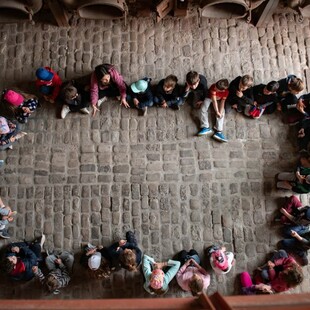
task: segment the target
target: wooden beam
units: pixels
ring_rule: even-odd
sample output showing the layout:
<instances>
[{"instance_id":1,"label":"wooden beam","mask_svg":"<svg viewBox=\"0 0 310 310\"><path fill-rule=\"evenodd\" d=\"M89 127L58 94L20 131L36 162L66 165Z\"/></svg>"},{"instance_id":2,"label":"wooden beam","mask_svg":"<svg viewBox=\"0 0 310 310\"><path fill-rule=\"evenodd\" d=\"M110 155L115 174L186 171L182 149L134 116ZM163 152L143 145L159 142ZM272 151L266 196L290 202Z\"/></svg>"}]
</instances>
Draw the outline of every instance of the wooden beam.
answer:
<instances>
[{"instance_id":1,"label":"wooden beam","mask_svg":"<svg viewBox=\"0 0 310 310\"><path fill-rule=\"evenodd\" d=\"M50 9L59 27L68 27L70 26L69 21L69 17L68 13L64 8L58 1L59 0L48 0L47 2Z\"/></svg>"},{"instance_id":2,"label":"wooden beam","mask_svg":"<svg viewBox=\"0 0 310 310\"><path fill-rule=\"evenodd\" d=\"M271 19L279 3L279 0L268 0L264 2L259 6L250 12L252 16L251 22L257 27L259 27L267 24Z\"/></svg>"},{"instance_id":3,"label":"wooden beam","mask_svg":"<svg viewBox=\"0 0 310 310\"><path fill-rule=\"evenodd\" d=\"M164 18L174 7L174 0L164 0L160 2L156 7L157 18L157 22L158 22Z\"/></svg>"}]
</instances>

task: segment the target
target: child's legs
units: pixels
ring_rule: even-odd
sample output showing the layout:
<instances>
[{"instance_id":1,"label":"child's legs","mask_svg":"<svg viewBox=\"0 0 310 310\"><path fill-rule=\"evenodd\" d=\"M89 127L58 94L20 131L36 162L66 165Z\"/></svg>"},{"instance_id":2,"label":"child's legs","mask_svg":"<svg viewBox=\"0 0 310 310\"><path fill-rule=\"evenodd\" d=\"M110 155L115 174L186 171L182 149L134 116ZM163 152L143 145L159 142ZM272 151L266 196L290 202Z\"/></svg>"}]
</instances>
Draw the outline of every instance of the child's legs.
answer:
<instances>
[{"instance_id":1,"label":"child's legs","mask_svg":"<svg viewBox=\"0 0 310 310\"><path fill-rule=\"evenodd\" d=\"M199 255L197 251L193 249L191 249L188 253L189 256L193 259L194 259L199 265L201 261Z\"/></svg>"},{"instance_id":2,"label":"child's legs","mask_svg":"<svg viewBox=\"0 0 310 310\"><path fill-rule=\"evenodd\" d=\"M110 87L107 88L103 90L99 90L98 94L99 98L100 99L104 97L113 97L120 96L119 90L116 88L110 86Z\"/></svg>"},{"instance_id":3,"label":"child's legs","mask_svg":"<svg viewBox=\"0 0 310 310\"><path fill-rule=\"evenodd\" d=\"M2 206L4 207L0 207L0 215L3 216L7 216L9 215L11 211L10 207L6 206Z\"/></svg>"},{"instance_id":4,"label":"child's legs","mask_svg":"<svg viewBox=\"0 0 310 310\"><path fill-rule=\"evenodd\" d=\"M181 266L187 261L188 253L187 251L183 250L182 251L178 253L177 258L177 260L181 262Z\"/></svg>"},{"instance_id":5,"label":"child's legs","mask_svg":"<svg viewBox=\"0 0 310 310\"><path fill-rule=\"evenodd\" d=\"M141 102L140 101L138 106L141 110L142 109L146 107L152 107L153 105L153 98L152 100L148 100Z\"/></svg>"},{"instance_id":6,"label":"child's legs","mask_svg":"<svg viewBox=\"0 0 310 310\"><path fill-rule=\"evenodd\" d=\"M211 102L212 103L211 99L207 98L206 98L201 106L200 111L200 127L203 128L203 127L207 128L209 127L208 110L210 106Z\"/></svg>"},{"instance_id":7,"label":"child's legs","mask_svg":"<svg viewBox=\"0 0 310 310\"><path fill-rule=\"evenodd\" d=\"M296 179L295 173L293 172L281 172L283 173L279 173L277 177L279 181L295 181Z\"/></svg>"},{"instance_id":8,"label":"child's legs","mask_svg":"<svg viewBox=\"0 0 310 310\"><path fill-rule=\"evenodd\" d=\"M241 286L244 287L249 287L253 285L252 279L251 278L248 272L242 272L240 275Z\"/></svg>"},{"instance_id":9,"label":"child's legs","mask_svg":"<svg viewBox=\"0 0 310 310\"><path fill-rule=\"evenodd\" d=\"M269 272L268 274L269 267L264 267L262 271L261 272L261 277L264 279L262 280L269 281Z\"/></svg>"},{"instance_id":10,"label":"child's legs","mask_svg":"<svg viewBox=\"0 0 310 310\"><path fill-rule=\"evenodd\" d=\"M168 108L169 107L174 107L181 106L183 103L183 98L179 97L178 98L167 101Z\"/></svg>"},{"instance_id":11,"label":"child's legs","mask_svg":"<svg viewBox=\"0 0 310 310\"><path fill-rule=\"evenodd\" d=\"M129 243L133 243L137 245L137 240L135 235L132 231L128 231L127 233L126 231L126 239Z\"/></svg>"},{"instance_id":12,"label":"child's legs","mask_svg":"<svg viewBox=\"0 0 310 310\"><path fill-rule=\"evenodd\" d=\"M225 109L223 112L223 116L221 118L217 117L216 118L216 129L221 132L223 131L224 122L225 116Z\"/></svg>"},{"instance_id":13,"label":"child's legs","mask_svg":"<svg viewBox=\"0 0 310 310\"><path fill-rule=\"evenodd\" d=\"M63 251L59 257L62 261L64 265L65 265L69 272L72 272L72 269L74 261L74 256L70 253L66 251Z\"/></svg>"},{"instance_id":14,"label":"child's legs","mask_svg":"<svg viewBox=\"0 0 310 310\"><path fill-rule=\"evenodd\" d=\"M288 258L288 255L286 251L282 249L274 253L271 259L272 263L273 262L278 259L284 258Z\"/></svg>"},{"instance_id":15,"label":"child's legs","mask_svg":"<svg viewBox=\"0 0 310 310\"><path fill-rule=\"evenodd\" d=\"M57 267L55 261L58 258L53 254L48 256L47 255L45 262L48 269L50 271L57 269Z\"/></svg>"},{"instance_id":16,"label":"child's legs","mask_svg":"<svg viewBox=\"0 0 310 310\"><path fill-rule=\"evenodd\" d=\"M31 243L29 246L29 250L30 249L34 252L37 257L37 258L41 258L41 246L39 242L33 242L35 243Z\"/></svg>"}]
</instances>

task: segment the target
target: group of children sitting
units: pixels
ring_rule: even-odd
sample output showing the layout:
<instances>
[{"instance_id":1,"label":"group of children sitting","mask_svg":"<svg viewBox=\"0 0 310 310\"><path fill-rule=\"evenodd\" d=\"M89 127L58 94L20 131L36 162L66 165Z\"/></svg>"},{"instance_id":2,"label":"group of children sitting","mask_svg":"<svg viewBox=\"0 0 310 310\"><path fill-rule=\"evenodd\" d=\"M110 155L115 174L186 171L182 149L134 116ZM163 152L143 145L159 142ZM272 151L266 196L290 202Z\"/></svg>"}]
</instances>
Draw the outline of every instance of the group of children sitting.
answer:
<instances>
[{"instance_id":1,"label":"group of children sitting","mask_svg":"<svg viewBox=\"0 0 310 310\"><path fill-rule=\"evenodd\" d=\"M126 239L122 239L114 243L108 247L98 246L87 244L80 258L80 263L89 271L90 275L98 279L108 278L112 272L115 272L123 268L129 271L136 272L141 268L145 281L143 287L148 293L160 295L165 294L168 290L169 284L175 276L176 280L183 291L191 292L194 297L206 291L210 283L210 272L206 271L201 265L201 260L197 252L193 248L189 251L184 250L178 253L174 259L170 259L165 262L157 262L151 257L143 253L138 246L136 235L129 230L126 234ZM2 261L2 267L11 279L28 281L35 277L51 292L55 294L59 294L59 289L68 285L73 274L74 261L74 257L71 253L64 251L57 253L48 253L44 260L42 253L45 240L45 236L43 234L40 239L30 243L25 242L11 243L7 248ZM209 262L208 264L217 275L226 274L230 271L234 263L234 256L232 252L227 252L225 248L213 245L206 249L206 254ZM46 277L43 273L47 273Z\"/></svg>"},{"instance_id":2,"label":"group of children sitting","mask_svg":"<svg viewBox=\"0 0 310 310\"><path fill-rule=\"evenodd\" d=\"M80 112L86 114L90 114L88 107L92 107L93 117L105 101L112 97L120 101L120 104L126 108L137 108L145 116L149 107L156 106L179 110L186 100L196 111L200 120L200 129L197 134L199 136L211 134L214 139L221 142L228 142L223 132L225 119L225 110L228 106L252 118L259 118L264 114L271 114L277 110L284 112L287 123L295 123L300 121L299 126L298 137L303 148L308 145L310 133L310 122L308 118L310 111L309 102L310 94L304 95L299 98L295 96L304 90L304 84L301 79L291 75L281 80L253 86L253 79L250 75L239 76L229 83L228 79L220 79L209 87L205 76L194 71L187 72L185 85L178 85L178 78L174 75L169 75L155 85L151 85L151 78L145 77L127 86L122 76L112 64L103 64L97 66L90 75L64 82L55 71L48 67L42 67L36 70L36 88L45 101L52 103L57 102L62 105L61 118L65 118L69 112ZM12 89L5 89L2 96L2 103L9 106L18 123L26 123L29 116L34 112L38 105L38 99L35 95L31 95ZM11 147L19 127L11 128L11 121L2 117L0 131L0 149ZM216 120L215 126L209 126L209 115L211 103L215 114Z\"/></svg>"}]
</instances>

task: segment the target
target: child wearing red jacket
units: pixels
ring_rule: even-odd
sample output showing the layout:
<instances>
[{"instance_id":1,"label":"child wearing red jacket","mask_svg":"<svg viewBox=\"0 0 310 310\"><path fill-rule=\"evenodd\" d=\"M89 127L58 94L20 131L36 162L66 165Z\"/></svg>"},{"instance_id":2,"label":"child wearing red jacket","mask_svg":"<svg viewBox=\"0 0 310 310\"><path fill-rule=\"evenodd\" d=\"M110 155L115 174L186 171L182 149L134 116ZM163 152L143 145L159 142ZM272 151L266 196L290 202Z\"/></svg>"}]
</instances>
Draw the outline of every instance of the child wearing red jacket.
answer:
<instances>
[{"instance_id":1,"label":"child wearing red jacket","mask_svg":"<svg viewBox=\"0 0 310 310\"><path fill-rule=\"evenodd\" d=\"M49 67L40 67L40 68L36 70L36 75L37 79L36 82L36 86L41 94L43 94L44 99L50 103L54 103L59 94L61 85L62 85L62 81L58 74Z\"/></svg>"}]
</instances>

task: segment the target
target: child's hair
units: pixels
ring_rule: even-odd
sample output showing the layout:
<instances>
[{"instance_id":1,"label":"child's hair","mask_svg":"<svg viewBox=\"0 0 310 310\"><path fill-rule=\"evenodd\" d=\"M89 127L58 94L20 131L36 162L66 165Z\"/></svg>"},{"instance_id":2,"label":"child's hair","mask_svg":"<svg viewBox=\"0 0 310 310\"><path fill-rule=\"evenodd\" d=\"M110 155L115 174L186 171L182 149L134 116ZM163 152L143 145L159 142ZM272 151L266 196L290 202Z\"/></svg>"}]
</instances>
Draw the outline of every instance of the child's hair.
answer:
<instances>
[{"instance_id":1,"label":"child's hair","mask_svg":"<svg viewBox=\"0 0 310 310\"><path fill-rule=\"evenodd\" d=\"M46 278L46 284L48 288L51 292L57 289L59 285L58 281L53 275L49 274Z\"/></svg>"},{"instance_id":2,"label":"child's hair","mask_svg":"<svg viewBox=\"0 0 310 310\"><path fill-rule=\"evenodd\" d=\"M5 272L9 274L13 271L14 265L9 259L7 256L3 261L2 263L2 267Z\"/></svg>"},{"instance_id":3,"label":"child's hair","mask_svg":"<svg viewBox=\"0 0 310 310\"><path fill-rule=\"evenodd\" d=\"M245 87L248 87L253 84L253 77L252 77L249 75L246 75L242 76L241 80L241 84Z\"/></svg>"},{"instance_id":4,"label":"child's hair","mask_svg":"<svg viewBox=\"0 0 310 310\"><path fill-rule=\"evenodd\" d=\"M190 85L194 85L199 79L199 74L195 71L191 71L187 73L186 78L186 82Z\"/></svg>"},{"instance_id":5,"label":"child's hair","mask_svg":"<svg viewBox=\"0 0 310 310\"><path fill-rule=\"evenodd\" d=\"M190 280L188 284L191 292L193 296L197 296L202 293L203 287L203 281L201 277L197 277L197 276Z\"/></svg>"},{"instance_id":6,"label":"child's hair","mask_svg":"<svg viewBox=\"0 0 310 310\"><path fill-rule=\"evenodd\" d=\"M121 263L124 267L125 268L130 271L137 271L136 260L136 255L134 251L132 250L129 251L125 250L120 254L120 261Z\"/></svg>"},{"instance_id":7,"label":"child's hair","mask_svg":"<svg viewBox=\"0 0 310 310\"><path fill-rule=\"evenodd\" d=\"M166 77L164 81L164 85L168 87L172 87L174 88L178 81L177 77L174 75L170 75Z\"/></svg>"},{"instance_id":8,"label":"child's hair","mask_svg":"<svg viewBox=\"0 0 310 310\"><path fill-rule=\"evenodd\" d=\"M157 289L155 289L151 287L149 287L150 291L154 292L156 295L162 295L166 293L166 290L161 289L163 288Z\"/></svg>"},{"instance_id":9,"label":"child's hair","mask_svg":"<svg viewBox=\"0 0 310 310\"><path fill-rule=\"evenodd\" d=\"M300 78L294 77L290 80L290 81L288 85L289 90L297 92L301 92L304 88L304 84L302 80Z\"/></svg>"},{"instance_id":10,"label":"child's hair","mask_svg":"<svg viewBox=\"0 0 310 310\"><path fill-rule=\"evenodd\" d=\"M216 88L219 90L224 90L228 89L229 85L229 83L227 79L222 79L216 82Z\"/></svg>"},{"instance_id":11,"label":"child's hair","mask_svg":"<svg viewBox=\"0 0 310 310\"><path fill-rule=\"evenodd\" d=\"M78 93L77 89L73 86L68 86L64 88L63 95L65 100L70 100Z\"/></svg>"},{"instance_id":12,"label":"child's hair","mask_svg":"<svg viewBox=\"0 0 310 310\"><path fill-rule=\"evenodd\" d=\"M268 91L273 93L277 91L279 87L279 83L275 81L273 81L269 82L266 86L266 88Z\"/></svg>"},{"instance_id":13,"label":"child's hair","mask_svg":"<svg viewBox=\"0 0 310 310\"><path fill-rule=\"evenodd\" d=\"M98 65L95 69L95 73L98 81L102 79L104 75L105 75L109 74L109 70L114 67L112 66L114 65L106 64L101 64L103 65Z\"/></svg>"},{"instance_id":14,"label":"child's hair","mask_svg":"<svg viewBox=\"0 0 310 310\"><path fill-rule=\"evenodd\" d=\"M293 267L286 272L283 272L283 274L285 281L289 287L294 287L303 282L304 277L302 269L297 263L295 263L291 266Z\"/></svg>"}]
</instances>

